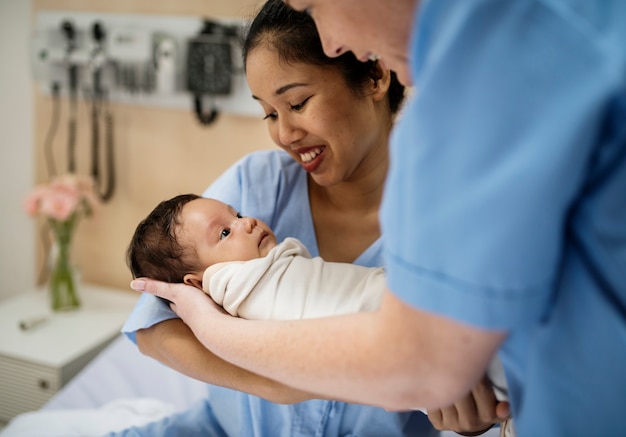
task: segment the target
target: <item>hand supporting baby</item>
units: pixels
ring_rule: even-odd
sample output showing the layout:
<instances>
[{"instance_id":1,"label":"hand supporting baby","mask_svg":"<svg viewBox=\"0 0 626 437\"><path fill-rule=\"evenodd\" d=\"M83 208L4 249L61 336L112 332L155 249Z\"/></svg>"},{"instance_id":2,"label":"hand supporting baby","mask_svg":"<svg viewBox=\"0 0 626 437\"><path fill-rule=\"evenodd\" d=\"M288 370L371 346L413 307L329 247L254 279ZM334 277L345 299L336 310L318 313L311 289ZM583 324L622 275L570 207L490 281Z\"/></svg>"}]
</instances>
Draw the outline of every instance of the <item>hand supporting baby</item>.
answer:
<instances>
[{"instance_id":1,"label":"hand supporting baby","mask_svg":"<svg viewBox=\"0 0 626 437\"><path fill-rule=\"evenodd\" d=\"M130 285L133 290L146 293L162 298L170 302L170 307L188 326L192 327L195 318L200 318L206 322L207 318L213 314L218 315L228 314L205 293L201 290L195 287L181 283L168 283L154 280L147 278L141 278L131 281Z\"/></svg>"}]
</instances>

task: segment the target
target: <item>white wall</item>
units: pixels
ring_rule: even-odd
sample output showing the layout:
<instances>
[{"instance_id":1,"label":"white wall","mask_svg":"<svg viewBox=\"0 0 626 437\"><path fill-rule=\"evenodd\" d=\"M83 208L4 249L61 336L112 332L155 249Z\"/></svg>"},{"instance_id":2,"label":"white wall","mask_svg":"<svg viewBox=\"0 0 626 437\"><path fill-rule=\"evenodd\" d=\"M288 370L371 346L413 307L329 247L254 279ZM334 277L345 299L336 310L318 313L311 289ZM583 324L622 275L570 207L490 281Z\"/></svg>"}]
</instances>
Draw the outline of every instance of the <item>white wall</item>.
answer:
<instances>
[{"instance_id":1,"label":"white wall","mask_svg":"<svg viewBox=\"0 0 626 437\"><path fill-rule=\"evenodd\" d=\"M22 208L22 200L32 186L34 179L33 111L32 83L29 61L29 44L31 0L0 0L0 208L0 300L32 287L36 281L35 262L35 234L34 221L27 216Z\"/></svg>"}]
</instances>

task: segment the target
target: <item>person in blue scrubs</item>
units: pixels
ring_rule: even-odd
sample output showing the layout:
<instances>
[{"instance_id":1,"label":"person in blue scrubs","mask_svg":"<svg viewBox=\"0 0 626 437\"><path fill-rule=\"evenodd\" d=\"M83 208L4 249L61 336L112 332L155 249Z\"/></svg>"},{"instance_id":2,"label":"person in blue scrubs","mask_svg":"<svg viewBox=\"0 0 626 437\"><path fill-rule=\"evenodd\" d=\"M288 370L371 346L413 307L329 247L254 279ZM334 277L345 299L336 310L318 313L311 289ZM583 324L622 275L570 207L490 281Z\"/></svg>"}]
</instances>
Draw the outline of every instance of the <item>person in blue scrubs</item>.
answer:
<instances>
[{"instance_id":1,"label":"person in blue scrubs","mask_svg":"<svg viewBox=\"0 0 626 437\"><path fill-rule=\"evenodd\" d=\"M449 404L466 392L483 373L488 360L498 349L507 374L516 429L519 436L624 436L626 390L626 2L620 0L588 1L578 0L395 0L288 0L294 8L307 11L317 23L326 54L334 57L350 50L360 59L376 57L416 91L392 136L390 166L381 212L388 290L379 313L297 322L239 321L219 313L209 304L194 308L176 300L180 290L166 284L140 280L134 287L175 300L178 313L193 329L200 312L215 334L206 345L216 354L243 367L305 390L315 390L327 396L401 409L417 405L435 407ZM245 350L253 345L264 353L252 358Z\"/></svg>"},{"instance_id":2,"label":"person in blue scrubs","mask_svg":"<svg viewBox=\"0 0 626 437\"><path fill-rule=\"evenodd\" d=\"M251 26L244 49L247 73L252 92L264 109L271 138L284 150L254 153L242 159L228 170L202 194L228 203L243 214L260 218L274 230L279 241L289 236L300 239L313 256L320 256L329 261L351 262L366 266L379 266L383 263L378 214L388 163L388 135L404 97L404 88L392 73L375 62L360 63L352 54L330 59L324 55L314 23L308 15L296 12L275 0L268 3ZM188 375L210 383L208 398L184 413L115 435L173 436L180 435L277 436L434 436L438 434L422 412L392 412L376 407L320 399L315 390L303 392L235 367L211 354L162 300L146 294L141 299L122 330L143 352ZM439 423L438 427L472 431L484 429L496 420L493 395L488 384L477 384L476 393L465 400L472 407L463 411L464 422Z\"/></svg>"}]
</instances>

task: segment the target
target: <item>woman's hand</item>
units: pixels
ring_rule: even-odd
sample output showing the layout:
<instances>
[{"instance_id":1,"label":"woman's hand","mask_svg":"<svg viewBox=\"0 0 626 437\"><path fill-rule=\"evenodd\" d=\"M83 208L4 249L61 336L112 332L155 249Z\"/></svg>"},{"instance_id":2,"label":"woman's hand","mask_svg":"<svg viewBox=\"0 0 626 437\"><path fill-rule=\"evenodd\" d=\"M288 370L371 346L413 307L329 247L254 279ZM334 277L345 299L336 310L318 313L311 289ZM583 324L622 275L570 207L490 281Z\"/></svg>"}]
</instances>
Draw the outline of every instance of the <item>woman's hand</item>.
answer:
<instances>
[{"instance_id":1,"label":"woman's hand","mask_svg":"<svg viewBox=\"0 0 626 437\"><path fill-rule=\"evenodd\" d=\"M130 285L133 290L148 293L167 300L170 302L170 308L184 321L188 324L193 321L193 318L198 316L209 317L214 314L225 314L225 311L201 290L195 287L181 283L169 283L153 280L146 278L140 278L132 281Z\"/></svg>"},{"instance_id":2,"label":"woman's hand","mask_svg":"<svg viewBox=\"0 0 626 437\"><path fill-rule=\"evenodd\" d=\"M496 423L502 422L508 418L510 413L508 402L499 402L496 398L489 380L485 377L466 397L453 405L444 409L428 411L428 418L436 429L441 430L451 430L462 435L470 436L479 435L485 432Z\"/></svg>"}]
</instances>

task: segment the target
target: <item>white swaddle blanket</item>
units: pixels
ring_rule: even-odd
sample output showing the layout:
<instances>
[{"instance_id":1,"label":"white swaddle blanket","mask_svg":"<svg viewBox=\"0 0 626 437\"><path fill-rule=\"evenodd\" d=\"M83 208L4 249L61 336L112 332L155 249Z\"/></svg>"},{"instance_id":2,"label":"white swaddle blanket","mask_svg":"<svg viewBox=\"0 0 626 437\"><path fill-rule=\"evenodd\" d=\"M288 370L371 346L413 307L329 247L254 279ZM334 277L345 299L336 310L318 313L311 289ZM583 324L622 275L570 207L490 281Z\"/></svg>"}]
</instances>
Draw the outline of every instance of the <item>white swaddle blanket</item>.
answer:
<instances>
[{"instance_id":1,"label":"white swaddle blanket","mask_svg":"<svg viewBox=\"0 0 626 437\"><path fill-rule=\"evenodd\" d=\"M345 263L324 262L320 257L312 258L302 243L293 238L287 238L270 251L267 256L248 261L219 263L207 268L203 276L203 289L208 294L231 315L248 319L269 319L280 320L310 318L364 311L372 311L378 309L385 286L384 269L380 268L371 268Z\"/></svg>"}]
</instances>

